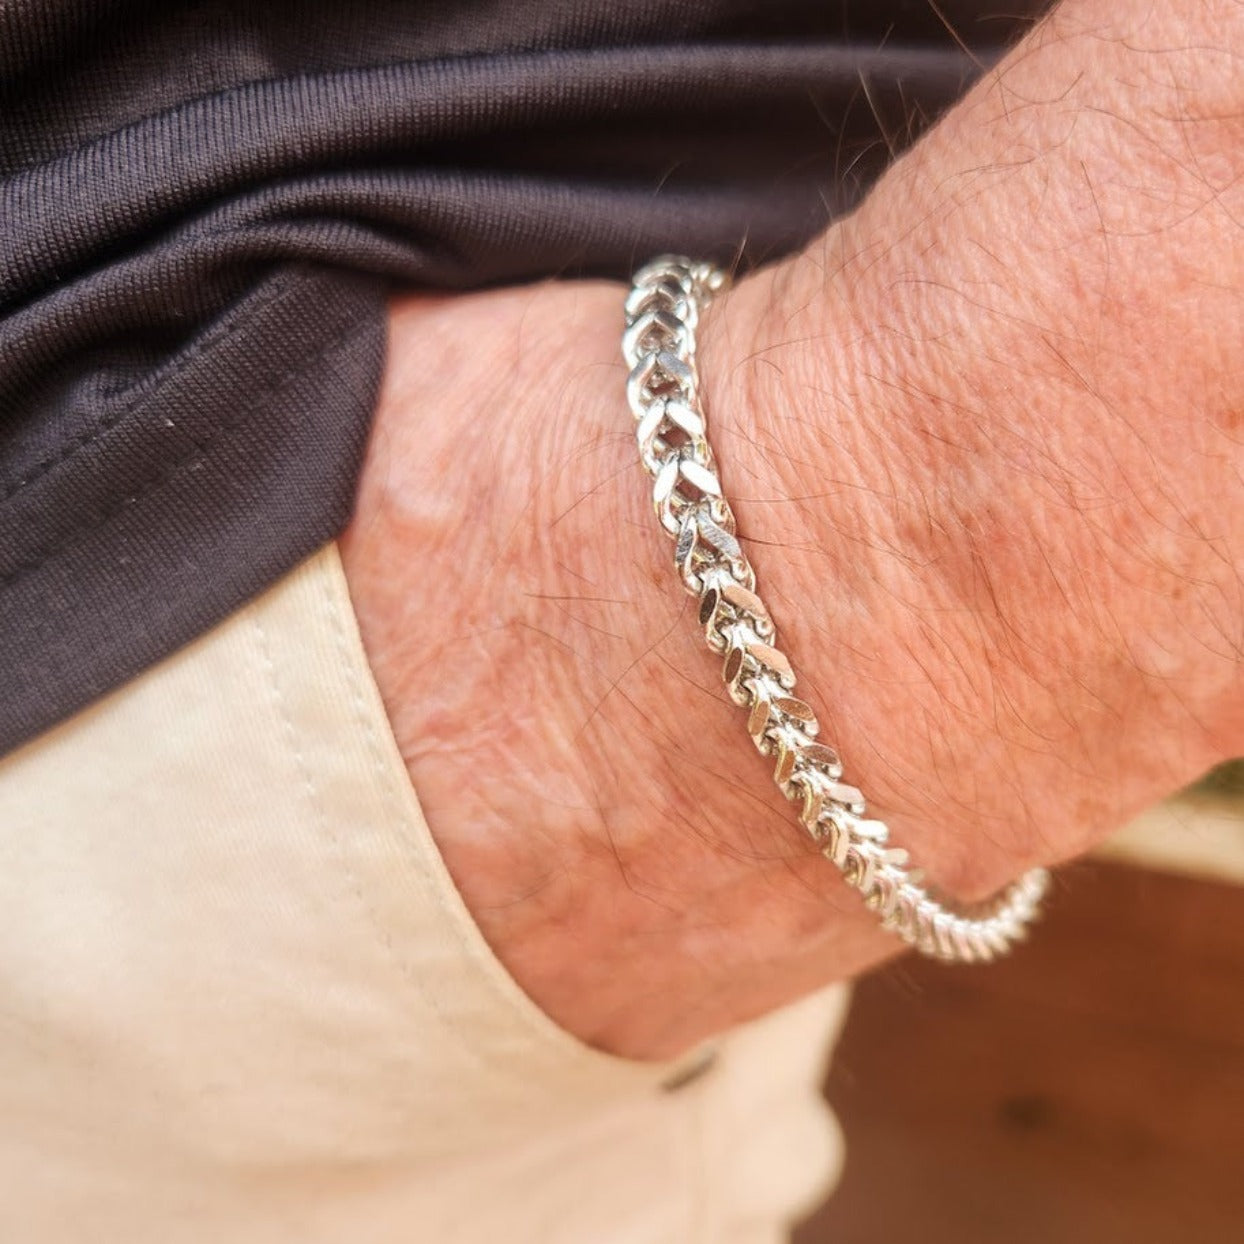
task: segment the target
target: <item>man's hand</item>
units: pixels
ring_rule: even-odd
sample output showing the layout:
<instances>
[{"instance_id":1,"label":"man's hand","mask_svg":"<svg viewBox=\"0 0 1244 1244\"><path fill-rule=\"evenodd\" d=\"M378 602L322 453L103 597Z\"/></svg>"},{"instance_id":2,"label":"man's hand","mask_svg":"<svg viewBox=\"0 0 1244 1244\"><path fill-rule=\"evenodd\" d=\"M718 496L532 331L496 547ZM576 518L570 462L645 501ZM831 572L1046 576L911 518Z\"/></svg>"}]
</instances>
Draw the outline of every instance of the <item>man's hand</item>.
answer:
<instances>
[{"instance_id":1,"label":"man's hand","mask_svg":"<svg viewBox=\"0 0 1244 1244\"><path fill-rule=\"evenodd\" d=\"M1244 390L1244 5L1222 0L1164 8L1069 0L888 174L861 210L792 260L748 279L709 313L700 335L706 404L727 490L787 648L852 780L934 882L964 899L983 895L1032 864L1065 860L1217 761L1243 750ZM649 508L622 391L620 287L553 284L459 298L408 297L393 306L389 367L354 523L341 547L370 658L435 838L485 935L520 983L554 1019L603 1049L660 1056L829 980L853 974L899 948L808 844L725 696Z\"/></svg>"}]
</instances>

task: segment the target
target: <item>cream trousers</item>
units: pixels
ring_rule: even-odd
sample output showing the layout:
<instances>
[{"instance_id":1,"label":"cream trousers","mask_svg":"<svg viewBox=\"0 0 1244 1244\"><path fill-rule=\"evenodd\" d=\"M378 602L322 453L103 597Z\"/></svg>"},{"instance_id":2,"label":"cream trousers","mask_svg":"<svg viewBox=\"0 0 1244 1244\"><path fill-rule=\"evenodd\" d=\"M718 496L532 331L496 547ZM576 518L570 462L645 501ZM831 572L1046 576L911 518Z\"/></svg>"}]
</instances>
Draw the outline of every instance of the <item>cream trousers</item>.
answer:
<instances>
[{"instance_id":1,"label":"cream trousers","mask_svg":"<svg viewBox=\"0 0 1244 1244\"><path fill-rule=\"evenodd\" d=\"M834 988L721 1038L711 1069L694 1078L698 1055L678 1066L631 1063L590 1051L550 1023L505 974L474 927L430 839L366 663L335 548L328 548L196 643L0 764L0 1238L7 1244L229 1244L531 1241L535 1244L758 1244L784 1239L790 1221L824 1195L841 1165L841 1139L817 1092L846 993Z\"/></svg>"}]
</instances>

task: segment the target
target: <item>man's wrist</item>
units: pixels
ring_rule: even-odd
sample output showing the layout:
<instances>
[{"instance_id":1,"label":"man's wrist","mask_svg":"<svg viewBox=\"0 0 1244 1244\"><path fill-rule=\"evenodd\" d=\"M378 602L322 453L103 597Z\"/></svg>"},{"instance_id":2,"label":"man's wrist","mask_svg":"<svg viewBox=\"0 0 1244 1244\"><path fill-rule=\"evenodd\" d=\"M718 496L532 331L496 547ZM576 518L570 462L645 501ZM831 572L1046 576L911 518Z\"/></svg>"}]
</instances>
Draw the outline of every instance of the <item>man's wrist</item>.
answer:
<instances>
[{"instance_id":1,"label":"man's wrist","mask_svg":"<svg viewBox=\"0 0 1244 1244\"><path fill-rule=\"evenodd\" d=\"M843 644L817 669L807 649L818 642L815 607L779 619L810 682L830 675L832 729L853 777L935 879L960 896L986 894L1022 867L1073 856L1139 810L1241 748L1239 568L1234 566L1238 457L1239 370L1223 350L1240 321L1241 251L1222 242L1237 233L1243 183L1238 134L1239 74L1224 76L1218 54L1196 72L1199 15L1182 9L1128 37L1136 12L1080 0L1066 6L886 176L862 208L752 292L770 311L738 314L756 343L729 389L756 409L771 457L787 442L790 506L856 563L821 592ZM739 507L764 577L815 578L803 546L779 535L771 506ZM766 571L766 550L783 541L782 565ZM862 579L868 610L854 617L850 605ZM1243 33L1237 5L1221 24ZM793 410L786 435L769 430Z\"/></svg>"},{"instance_id":2,"label":"man's wrist","mask_svg":"<svg viewBox=\"0 0 1244 1244\"><path fill-rule=\"evenodd\" d=\"M469 905L506 965L554 1018L609 1049L662 1054L897 949L806 841L741 730L668 563L669 551L652 522L621 387L619 287L557 286L434 305L415 301L395 309L393 353L356 519L342 547L365 641L431 828ZM473 370L480 356L490 361L485 412ZM665 999L648 1009L636 1001L653 988ZM427 409L438 410L439 428L425 427ZM444 333L464 344L446 351Z\"/></svg>"},{"instance_id":3,"label":"man's wrist","mask_svg":"<svg viewBox=\"0 0 1244 1244\"><path fill-rule=\"evenodd\" d=\"M1215 324L1239 323L1238 253L1212 241L1239 184L1180 183L1198 210L1187 217L1154 208L1144 248L1104 208L1093 235L1082 208L1098 194L1149 176L1169 191L1169 151L1147 168L1143 140L1113 166L1095 137L1102 111L1079 99L1083 123L1069 130L1057 99L1007 115L1020 78L988 84L891 173L861 211L795 260L746 281L711 311L701 334L702 368L722 473L769 601L849 776L933 880L960 898L988 892L1026 867L1074 855L1134 811L1241 746L1239 506L1217 504L1239 490L1239 383L1187 300ZM645 503L617 359L621 289L584 284L409 304L395 313L393 358L356 520L343 548L366 642L435 837L488 939L537 1002L577 1034L620 1053L662 1054L897 949L801 836L722 694ZM1160 297L1185 329L1183 354L1164 344L1162 322L1117 314L1123 289ZM1083 139L1086 194L1066 170ZM1107 119L1113 135L1137 129L1124 117Z\"/></svg>"},{"instance_id":4,"label":"man's wrist","mask_svg":"<svg viewBox=\"0 0 1244 1244\"><path fill-rule=\"evenodd\" d=\"M743 539L823 729L844 760L847 780L859 787L929 879L950 896L985 898L1032 865L1050 863L1062 855L1057 844L1028 838L1021 824L982 832L985 801L956 781L961 759L989 747L1004 766L990 715L953 711L964 702L958 680L988 681L995 655L979 634L975 617L957 601L936 541L946 534L938 510L945 498L927 484L930 464L942 451L934 442L912 447L909 428L920 419L918 378L904 392L903 371L886 353L879 294L860 261L862 241L841 225L824 242L842 258L836 273L812 268L805 258L744 283L715 309L703 333L703 371L728 491L738 515Z\"/></svg>"}]
</instances>

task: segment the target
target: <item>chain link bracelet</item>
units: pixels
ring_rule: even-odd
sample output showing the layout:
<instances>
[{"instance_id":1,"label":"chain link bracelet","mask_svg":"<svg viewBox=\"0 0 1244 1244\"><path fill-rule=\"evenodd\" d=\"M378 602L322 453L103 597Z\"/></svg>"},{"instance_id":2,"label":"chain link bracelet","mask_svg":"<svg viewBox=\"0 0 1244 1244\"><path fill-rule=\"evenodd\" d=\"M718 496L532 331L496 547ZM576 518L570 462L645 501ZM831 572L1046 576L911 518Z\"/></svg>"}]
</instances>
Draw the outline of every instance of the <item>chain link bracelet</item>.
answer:
<instances>
[{"instance_id":1,"label":"chain link bracelet","mask_svg":"<svg viewBox=\"0 0 1244 1244\"><path fill-rule=\"evenodd\" d=\"M724 658L722 676L732 700L747 711L747 729L757 750L774 761L774 781L785 798L800 804L799 818L823 853L889 929L923 953L948 961L985 961L1006 953L1036 917L1050 880L1045 870L1032 870L988 902L956 910L926 891L902 848L890 845L887 825L869 817L862 792L842 780L843 769L835 749L817 740L818 724L811 706L795 695L796 677L778 644L775 624L756 590L755 573L737 538L734 516L720 485L699 393L695 337L699 316L728 280L720 269L682 257L661 256L638 271L626 302L623 353L628 368L627 399L634 417L641 463L653 479L652 499L660 525L675 542L674 560L685 589L699 600L698 616L709 648Z\"/></svg>"}]
</instances>

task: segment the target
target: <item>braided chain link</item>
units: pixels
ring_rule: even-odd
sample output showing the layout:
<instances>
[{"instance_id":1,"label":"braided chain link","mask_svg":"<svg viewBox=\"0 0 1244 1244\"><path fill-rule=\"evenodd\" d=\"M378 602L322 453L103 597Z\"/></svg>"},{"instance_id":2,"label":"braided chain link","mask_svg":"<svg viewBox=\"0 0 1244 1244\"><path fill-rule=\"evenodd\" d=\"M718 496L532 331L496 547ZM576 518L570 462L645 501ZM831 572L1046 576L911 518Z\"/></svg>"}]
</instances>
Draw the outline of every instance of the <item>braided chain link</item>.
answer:
<instances>
[{"instance_id":1,"label":"braided chain link","mask_svg":"<svg viewBox=\"0 0 1244 1244\"><path fill-rule=\"evenodd\" d=\"M658 521L675 543L675 564L686 590L700 600L698 614L709 648L724 658L722 676L731 698L747 712L747 729L757 750L774 761L774 782L786 798L799 804L799 818L825 855L888 928L924 954L950 961L986 961L1006 953L1036 917L1050 880L1044 869L1030 871L994 898L969 909L954 910L923 888L905 850L890 844L887 825L868 816L864 795L845 781L837 751L816 739L820 729L812 707L795 695L796 677L778 644L775 624L756 590L755 573L737 538L734 515L721 487L699 395L695 335L700 315L728 280L720 269L677 256L662 256L639 270L625 304L624 357L628 368L627 399L633 413L641 462L653 480L652 498Z\"/></svg>"}]
</instances>

